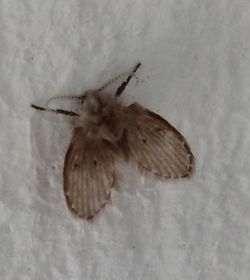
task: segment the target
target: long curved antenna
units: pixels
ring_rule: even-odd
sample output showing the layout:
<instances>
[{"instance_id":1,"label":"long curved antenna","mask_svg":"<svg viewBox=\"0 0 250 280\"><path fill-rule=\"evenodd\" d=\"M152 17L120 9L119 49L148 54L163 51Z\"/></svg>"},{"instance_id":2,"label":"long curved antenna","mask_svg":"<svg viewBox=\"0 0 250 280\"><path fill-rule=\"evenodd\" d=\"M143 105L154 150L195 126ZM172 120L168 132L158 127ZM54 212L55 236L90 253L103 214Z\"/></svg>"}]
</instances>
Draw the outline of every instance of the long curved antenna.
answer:
<instances>
[{"instance_id":1,"label":"long curved antenna","mask_svg":"<svg viewBox=\"0 0 250 280\"><path fill-rule=\"evenodd\" d=\"M134 75L135 73L141 65L140 61L133 69L132 71L124 82L122 82L122 83L118 88L115 94L116 97L119 97L123 92L131 79Z\"/></svg>"},{"instance_id":2,"label":"long curved antenna","mask_svg":"<svg viewBox=\"0 0 250 280\"><path fill-rule=\"evenodd\" d=\"M61 109L54 109L48 108L49 103L54 100L57 99L79 99L83 102L86 97L83 93L82 95L66 96L57 96L49 98L46 103L47 109L46 107L38 106L34 104L31 104L31 107L37 110L44 111L52 112L57 114L61 114L69 116L79 116L79 114L72 111L65 110ZM133 69L131 73L130 73L125 81L120 85L116 91L115 96L118 97L122 94L132 77L134 77L136 72L141 65L140 61ZM122 73L102 86L96 91L101 91L112 83L120 78L127 73Z\"/></svg>"},{"instance_id":3,"label":"long curved antenna","mask_svg":"<svg viewBox=\"0 0 250 280\"><path fill-rule=\"evenodd\" d=\"M53 100L64 99L74 99L83 100L85 98L84 95L75 95L71 96L69 95L65 96L67 95L63 95L61 96L56 96L49 98L46 102L46 107L48 107L49 103L53 101Z\"/></svg>"},{"instance_id":4,"label":"long curved antenna","mask_svg":"<svg viewBox=\"0 0 250 280\"><path fill-rule=\"evenodd\" d=\"M110 80L104 84L98 89L96 91L100 92L102 91L113 83L117 81L119 79L126 75L128 75L131 73L129 72L125 72L123 73L122 73ZM138 79L135 75L133 76L137 79Z\"/></svg>"},{"instance_id":5,"label":"long curved antenna","mask_svg":"<svg viewBox=\"0 0 250 280\"><path fill-rule=\"evenodd\" d=\"M31 107L37 110L52 112L57 114L61 114L69 116L78 116L80 115L72 111L69 111L61 109L52 109L39 106L32 104L31 103Z\"/></svg>"}]
</instances>

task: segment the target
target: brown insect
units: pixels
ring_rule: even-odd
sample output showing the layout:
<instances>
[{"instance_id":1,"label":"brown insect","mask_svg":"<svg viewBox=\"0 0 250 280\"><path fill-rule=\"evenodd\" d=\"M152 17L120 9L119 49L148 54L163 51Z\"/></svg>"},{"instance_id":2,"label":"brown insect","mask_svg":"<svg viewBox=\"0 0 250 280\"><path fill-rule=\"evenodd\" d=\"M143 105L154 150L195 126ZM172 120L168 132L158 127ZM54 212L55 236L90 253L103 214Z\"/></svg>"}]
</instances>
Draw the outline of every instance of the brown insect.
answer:
<instances>
[{"instance_id":1,"label":"brown insect","mask_svg":"<svg viewBox=\"0 0 250 280\"><path fill-rule=\"evenodd\" d=\"M35 109L55 112L56 113L68 115L75 117L75 126L71 143L65 157L63 176L64 176L64 192L68 207L74 213L80 217L86 219L91 219L104 207L110 196L112 188L118 184L117 163L124 161L132 163L144 174L148 175L152 175L158 179L179 178L189 177L192 174L194 162L194 157L185 139L176 129L160 116L135 103L128 106L123 105L119 97L123 92L130 80L141 65L139 62L134 68L125 81L119 86L114 95L104 92L105 86L97 90L90 90L81 95L75 97L81 100L82 105L82 109L80 113L58 109L51 109L34 105L30 105Z\"/></svg>"}]
</instances>

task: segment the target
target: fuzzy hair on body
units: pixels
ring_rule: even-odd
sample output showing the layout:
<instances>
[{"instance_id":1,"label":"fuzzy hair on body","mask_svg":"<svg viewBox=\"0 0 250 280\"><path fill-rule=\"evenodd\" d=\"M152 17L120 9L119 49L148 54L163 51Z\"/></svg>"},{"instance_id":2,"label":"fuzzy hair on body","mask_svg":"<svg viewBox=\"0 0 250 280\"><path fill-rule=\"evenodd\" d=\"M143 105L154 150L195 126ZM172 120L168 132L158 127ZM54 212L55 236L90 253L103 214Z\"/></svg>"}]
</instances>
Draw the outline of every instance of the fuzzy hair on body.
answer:
<instances>
[{"instance_id":1,"label":"fuzzy hair on body","mask_svg":"<svg viewBox=\"0 0 250 280\"><path fill-rule=\"evenodd\" d=\"M65 157L63 176L64 176L64 192L68 208L75 214L84 219L92 219L104 206L109 199L112 189L119 184L117 166L118 162L128 162L134 164L143 175L148 175L160 180L190 177L193 171L194 163L194 157L186 140L173 126L160 116L136 103L127 106L123 104L119 97L134 74L142 64L138 63L128 77L120 86L114 95L102 90L90 90L77 98L81 99L82 107L80 113L62 110L60 109L54 110L34 105L32 107L39 110L51 111L75 117L75 125L71 142Z\"/></svg>"},{"instance_id":2,"label":"fuzzy hair on body","mask_svg":"<svg viewBox=\"0 0 250 280\"><path fill-rule=\"evenodd\" d=\"M118 99L111 94L110 93L94 91L88 91L84 102L82 106L83 107L79 117L76 120L75 127L83 127L87 133L86 132L86 137L93 140L96 139L101 139L106 140L112 143L115 143L119 141L127 124L126 115L126 107L123 106L119 99Z\"/></svg>"}]
</instances>

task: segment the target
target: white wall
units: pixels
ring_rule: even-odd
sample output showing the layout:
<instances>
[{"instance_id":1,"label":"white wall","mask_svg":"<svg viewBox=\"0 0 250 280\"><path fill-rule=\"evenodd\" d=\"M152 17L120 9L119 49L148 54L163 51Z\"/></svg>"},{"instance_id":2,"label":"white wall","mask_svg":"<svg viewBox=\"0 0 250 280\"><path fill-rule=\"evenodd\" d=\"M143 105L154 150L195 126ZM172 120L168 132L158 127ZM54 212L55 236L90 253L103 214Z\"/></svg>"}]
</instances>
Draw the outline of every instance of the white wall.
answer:
<instances>
[{"instance_id":1,"label":"white wall","mask_svg":"<svg viewBox=\"0 0 250 280\"><path fill-rule=\"evenodd\" d=\"M120 279L173 279L177 280L250 279L250 188L249 184L250 148L250 2L241 0L234 1L218 0L110 0L73 1L59 0L2 0L0 12L0 154L1 161L0 194L0 279ZM87 89L98 87L111 78L122 72L129 70L138 60L144 64L138 73L139 83L131 82L124 95L128 101L138 101L166 118L187 138L196 158L196 171L191 179L161 183L140 177L137 172L131 169L125 170L120 192L112 192L112 201L91 224L74 217L67 209L62 188L62 174L64 155L72 135L71 122L69 118L48 113L36 112L29 107L31 102L42 105L50 96L79 94Z\"/></svg>"}]
</instances>

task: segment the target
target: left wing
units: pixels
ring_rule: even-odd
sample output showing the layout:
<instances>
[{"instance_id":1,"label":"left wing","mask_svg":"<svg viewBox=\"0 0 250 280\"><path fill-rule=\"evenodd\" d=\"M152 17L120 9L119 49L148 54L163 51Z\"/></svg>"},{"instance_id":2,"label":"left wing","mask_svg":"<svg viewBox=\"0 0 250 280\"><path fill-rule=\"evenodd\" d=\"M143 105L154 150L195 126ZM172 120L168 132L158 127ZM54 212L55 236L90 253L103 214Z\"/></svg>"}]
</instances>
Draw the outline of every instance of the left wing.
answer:
<instances>
[{"instance_id":1,"label":"left wing","mask_svg":"<svg viewBox=\"0 0 250 280\"><path fill-rule=\"evenodd\" d=\"M104 140L100 139L89 139L86 136L86 131L82 128L79 127L74 130L73 138L65 157L64 170L64 193L69 209L80 217L86 219L90 219L104 207L110 196L111 190L116 183L116 176L115 163L117 156L115 149L111 144Z\"/></svg>"}]
</instances>

